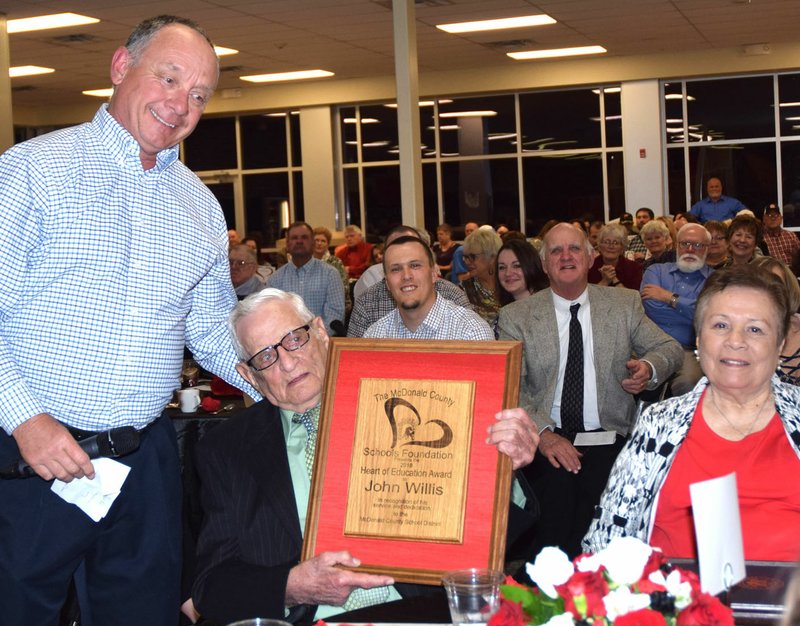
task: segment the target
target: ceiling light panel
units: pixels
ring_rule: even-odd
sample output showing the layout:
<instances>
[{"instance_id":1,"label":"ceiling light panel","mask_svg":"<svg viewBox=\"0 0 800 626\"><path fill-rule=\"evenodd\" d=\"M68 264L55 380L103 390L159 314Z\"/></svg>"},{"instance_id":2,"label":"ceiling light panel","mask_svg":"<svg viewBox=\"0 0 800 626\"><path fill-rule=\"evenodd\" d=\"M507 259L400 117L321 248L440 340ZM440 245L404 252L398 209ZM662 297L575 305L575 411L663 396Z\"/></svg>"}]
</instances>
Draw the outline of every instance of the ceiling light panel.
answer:
<instances>
[{"instance_id":1,"label":"ceiling light panel","mask_svg":"<svg viewBox=\"0 0 800 626\"><path fill-rule=\"evenodd\" d=\"M529 27L555 24L556 20L545 14L540 14L507 18L486 20L436 25L436 28L452 34L460 33L486 31L494 30Z\"/></svg>"},{"instance_id":2,"label":"ceiling light panel","mask_svg":"<svg viewBox=\"0 0 800 626\"><path fill-rule=\"evenodd\" d=\"M8 20L7 23L7 30L9 34L16 33L84 25L97 23L101 20L92 17L71 13L60 13L55 14Z\"/></svg>"},{"instance_id":3,"label":"ceiling light panel","mask_svg":"<svg viewBox=\"0 0 800 626\"><path fill-rule=\"evenodd\" d=\"M597 45L593 46L572 47L564 48L539 50L515 52L507 53L508 56L516 60L532 60L573 56L600 54L608 52L604 47Z\"/></svg>"}]
</instances>

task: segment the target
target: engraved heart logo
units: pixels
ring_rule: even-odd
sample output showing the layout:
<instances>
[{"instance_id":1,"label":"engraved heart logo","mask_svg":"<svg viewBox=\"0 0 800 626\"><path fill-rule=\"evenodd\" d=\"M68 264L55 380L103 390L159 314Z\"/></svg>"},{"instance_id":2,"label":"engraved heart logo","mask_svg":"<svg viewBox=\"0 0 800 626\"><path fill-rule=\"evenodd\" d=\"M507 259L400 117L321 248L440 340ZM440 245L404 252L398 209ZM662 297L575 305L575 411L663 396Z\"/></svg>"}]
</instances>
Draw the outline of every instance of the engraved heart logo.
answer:
<instances>
[{"instance_id":1,"label":"engraved heart logo","mask_svg":"<svg viewBox=\"0 0 800 626\"><path fill-rule=\"evenodd\" d=\"M428 420L423 423L420 415L415 406L404 399L395 397L386 400L384 408L392 430L392 442L391 447L395 448L400 438L400 446L412 445L433 448L443 448L449 446L453 439L453 432L449 425L444 421L437 419ZM441 436L437 439L417 440L417 436L422 436L436 430L441 430ZM410 409L414 416L405 414L398 419L395 415L396 407L404 407Z\"/></svg>"}]
</instances>

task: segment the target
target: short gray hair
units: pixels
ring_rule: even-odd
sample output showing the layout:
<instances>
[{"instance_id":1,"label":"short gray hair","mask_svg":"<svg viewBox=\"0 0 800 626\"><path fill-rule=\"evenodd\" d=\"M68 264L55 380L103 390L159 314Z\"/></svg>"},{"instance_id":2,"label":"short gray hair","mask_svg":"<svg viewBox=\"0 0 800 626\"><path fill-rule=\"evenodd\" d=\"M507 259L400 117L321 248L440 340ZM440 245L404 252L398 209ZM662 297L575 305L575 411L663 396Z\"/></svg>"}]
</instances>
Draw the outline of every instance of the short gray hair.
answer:
<instances>
[{"instance_id":1,"label":"short gray hair","mask_svg":"<svg viewBox=\"0 0 800 626\"><path fill-rule=\"evenodd\" d=\"M555 228L563 224L573 229L582 235L582 241L584 252L589 258L591 262L595 252L594 248L589 240L587 235L583 229L578 229L566 222L559 222L552 227L544 236L539 250L540 259L544 263L546 262L548 254L548 247L546 243L549 232Z\"/></svg>"},{"instance_id":2,"label":"short gray hair","mask_svg":"<svg viewBox=\"0 0 800 626\"><path fill-rule=\"evenodd\" d=\"M236 326L244 318L253 314L264 305L270 302L283 302L290 306L306 324L316 317L307 307L301 297L297 294L267 287L249 296L238 303L231 312L228 318L228 329L235 352L241 361L246 362L252 355L248 354L236 332Z\"/></svg>"},{"instance_id":3,"label":"short gray hair","mask_svg":"<svg viewBox=\"0 0 800 626\"><path fill-rule=\"evenodd\" d=\"M230 249L229 254L235 251L244 253L247 257L250 262L257 264L258 260L256 251L246 244L236 244Z\"/></svg>"},{"instance_id":4,"label":"short gray hair","mask_svg":"<svg viewBox=\"0 0 800 626\"><path fill-rule=\"evenodd\" d=\"M620 242L624 248L628 242L628 236L625 227L617 223L609 223L602 227L598 234L598 241L609 237Z\"/></svg>"},{"instance_id":5,"label":"short gray hair","mask_svg":"<svg viewBox=\"0 0 800 626\"><path fill-rule=\"evenodd\" d=\"M663 222L656 220L651 220L642 226L639 230L640 237L643 238L648 235L655 234L660 234L666 237L671 237L669 229Z\"/></svg>"},{"instance_id":6,"label":"short gray hair","mask_svg":"<svg viewBox=\"0 0 800 626\"><path fill-rule=\"evenodd\" d=\"M129 36L125 44L131 59L134 65L138 64L144 51L158 32L167 26L175 24L188 27L200 34L208 43L212 50L214 50L214 46L210 38L207 34L197 23L190 19L171 15L160 15L145 20L136 26Z\"/></svg>"},{"instance_id":7,"label":"short gray hair","mask_svg":"<svg viewBox=\"0 0 800 626\"><path fill-rule=\"evenodd\" d=\"M680 233L684 232L687 234L692 230L702 230L705 236L706 243L710 242L711 238L711 234L702 224L696 223L688 222L679 229L678 233L677 238L680 239Z\"/></svg>"}]
</instances>

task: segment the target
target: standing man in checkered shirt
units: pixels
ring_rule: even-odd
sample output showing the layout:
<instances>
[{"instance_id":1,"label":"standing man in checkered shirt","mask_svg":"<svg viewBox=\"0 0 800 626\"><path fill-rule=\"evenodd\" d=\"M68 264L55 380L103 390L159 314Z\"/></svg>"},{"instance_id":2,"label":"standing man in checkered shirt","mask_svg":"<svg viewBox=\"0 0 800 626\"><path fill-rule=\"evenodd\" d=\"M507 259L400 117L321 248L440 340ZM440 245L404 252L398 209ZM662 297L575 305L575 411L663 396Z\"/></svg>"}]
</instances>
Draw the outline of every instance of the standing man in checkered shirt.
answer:
<instances>
[{"instance_id":1,"label":"standing man in checkered shirt","mask_svg":"<svg viewBox=\"0 0 800 626\"><path fill-rule=\"evenodd\" d=\"M236 303L229 273L226 226L220 207L208 189L178 159L178 144L193 131L218 82L219 64L210 40L194 22L168 15L143 21L112 57L110 73L115 93L90 122L46 135L12 147L0 159L0 197L4 222L0 235L0 420L0 468L24 458L38 476L23 480L0 480L0 626L56 624L73 572L82 565L87 576L81 623L162 626L176 624L179 607L180 549L180 476L174 428L162 412L178 384L185 344L205 368L255 393L234 371L237 360L226 331L226 316ZM108 470L92 462L75 440L123 425L140 429L141 447L119 461L131 469L106 517L97 521L50 490L52 480L103 479Z\"/></svg>"}]
</instances>

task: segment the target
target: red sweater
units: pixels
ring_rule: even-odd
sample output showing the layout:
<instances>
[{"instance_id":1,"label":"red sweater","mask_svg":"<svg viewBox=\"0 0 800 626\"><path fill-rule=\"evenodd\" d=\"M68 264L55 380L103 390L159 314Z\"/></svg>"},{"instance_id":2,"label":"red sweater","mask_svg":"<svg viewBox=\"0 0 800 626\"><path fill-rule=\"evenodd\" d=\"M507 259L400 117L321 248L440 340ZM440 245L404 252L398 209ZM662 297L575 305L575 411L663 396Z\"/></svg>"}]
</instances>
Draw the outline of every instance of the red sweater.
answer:
<instances>
[{"instance_id":1,"label":"red sweater","mask_svg":"<svg viewBox=\"0 0 800 626\"><path fill-rule=\"evenodd\" d=\"M362 240L361 242L352 247L345 245L337 247L334 254L340 259L347 270L350 278L355 279L359 278L364 271L370 264L370 252L373 245Z\"/></svg>"}]
</instances>

